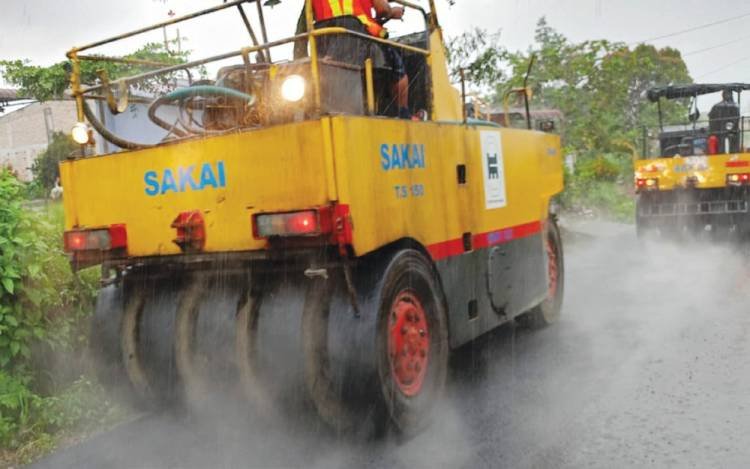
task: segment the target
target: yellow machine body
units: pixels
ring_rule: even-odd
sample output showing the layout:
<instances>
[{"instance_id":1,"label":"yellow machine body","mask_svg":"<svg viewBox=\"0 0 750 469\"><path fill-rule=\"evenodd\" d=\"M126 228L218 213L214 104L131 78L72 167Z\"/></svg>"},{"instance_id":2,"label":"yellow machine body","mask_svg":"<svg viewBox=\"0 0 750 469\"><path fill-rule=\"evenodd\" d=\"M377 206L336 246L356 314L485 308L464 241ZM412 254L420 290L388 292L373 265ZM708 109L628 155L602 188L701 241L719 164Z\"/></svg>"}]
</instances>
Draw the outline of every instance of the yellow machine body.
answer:
<instances>
[{"instance_id":1,"label":"yellow machine body","mask_svg":"<svg viewBox=\"0 0 750 469\"><path fill-rule=\"evenodd\" d=\"M741 174L750 172L750 153L706 155L684 157L678 156L666 158L646 159L639 159L634 162L636 188L638 180L655 179L659 182L651 187L637 188L642 190L655 191L670 191L682 188L709 189L722 188L727 187L727 176L734 174Z\"/></svg>"},{"instance_id":2,"label":"yellow machine body","mask_svg":"<svg viewBox=\"0 0 750 469\"><path fill-rule=\"evenodd\" d=\"M284 212L324 206L335 202L349 206L353 227L353 251L358 257L402 238L413 238L432 251L440 252L440 244L461 239L464 233L480 234L537 223L547 218L550 197L562 190L562 175L558 137L550 134L475 125L404 121L372 117L350 117L340 116L164 145L149 149L66 161L60 165L65 194L66 229L88 229L124 223L127 231L127 252L129 257L181 255L171 223L180 212L201 211L205 220L206 232L205 253L263 250L267 241L253 237L252 215L265 212ZM499 141L501 145L498 177L506 198L495 208L487 208L485 165L487 146ZM457 172L465 170L465 183L457 181Z\"/></svg>"}]
</instances>

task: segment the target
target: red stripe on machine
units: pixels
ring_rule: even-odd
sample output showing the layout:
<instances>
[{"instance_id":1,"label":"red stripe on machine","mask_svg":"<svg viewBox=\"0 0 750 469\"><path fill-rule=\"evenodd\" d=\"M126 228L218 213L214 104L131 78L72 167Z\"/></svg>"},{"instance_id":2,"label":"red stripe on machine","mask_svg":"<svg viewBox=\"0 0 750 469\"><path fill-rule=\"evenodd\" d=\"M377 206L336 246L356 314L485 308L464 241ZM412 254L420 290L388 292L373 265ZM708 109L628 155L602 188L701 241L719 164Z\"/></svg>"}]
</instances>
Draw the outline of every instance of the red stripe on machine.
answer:
<instances>
[{"instance_id":1,"label":"red stripe on machine","mask_svg":"<svg viewBox=\"0 0 750 469\"><path fill-rule=\"evenodd\" d=\"M462 254L464 251L463 244L463 240L459 238L434 244L427 246L428 251L435 261Z\"/></svg>"},{"instance_id":2,"label":"red stripe on machine","mask_svg":"<svg viewBox=\"0 0 750 469\"><path fill-rule=\"evenodd\" d=\"M473 249L481 249L523 238L539 233L542 225L540 221L536 221L530 223L501 229L474 235L472 239L472 245ZM462 254L465 252L463 239L459 238L430 245L427 248L430 254L435 261Z\"/></svg>"},{"instance_id":3,"label":"red stripe on machine","mask_svg":"<svg viewBox=\"0 0 750 469\"><path fill-rule=\"evenodd\" d=\"M473 248L478 249L485 248L533 235L541 231L541 222L535 220L535 222L502 229L475 235L473 239Z\"/></svg>"},{"instance_id":4,"label":"red stripe on machine","mask_svg":"<svg viewBox=\"0 0 750 469\"><path fill-rule=\"evenodd\" d=\"M746 167L750 166L750 161L728 161L725 163L725 167L732 168L742 167Z\"/></svg>"}]
</instances>

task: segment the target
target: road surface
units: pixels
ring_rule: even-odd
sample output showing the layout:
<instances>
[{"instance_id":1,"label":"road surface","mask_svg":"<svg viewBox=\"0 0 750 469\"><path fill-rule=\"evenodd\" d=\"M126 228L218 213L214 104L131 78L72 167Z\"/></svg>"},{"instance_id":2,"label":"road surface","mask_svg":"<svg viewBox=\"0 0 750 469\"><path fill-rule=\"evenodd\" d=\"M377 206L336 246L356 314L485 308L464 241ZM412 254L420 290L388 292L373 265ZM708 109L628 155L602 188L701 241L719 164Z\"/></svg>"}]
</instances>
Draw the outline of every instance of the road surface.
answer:
<instances>
[{"instance_id":1,"label":"road surface","mask_svg":"<svg viewBox=\"0 0 750 469\"><path fill-rule=\"evenodd\" d=\"M581 227L584 233L566 246L567 280L563 318L555 327L533 332L513 326L505 327L454 353L447 395L437 411L435 424L425 433L407 443L389 439L377 443L332 436L319 426L288 423L277 428L233 418L232 408L199 418L170 414L147 415L38 462L34 468L184 468L277 467L346 468L495 467L527 468L544 467L750 467L750 275L737 248L689 244L682 247L659 243L639 244L630 227L592 224Z\"/></svg>"}]
</instances>

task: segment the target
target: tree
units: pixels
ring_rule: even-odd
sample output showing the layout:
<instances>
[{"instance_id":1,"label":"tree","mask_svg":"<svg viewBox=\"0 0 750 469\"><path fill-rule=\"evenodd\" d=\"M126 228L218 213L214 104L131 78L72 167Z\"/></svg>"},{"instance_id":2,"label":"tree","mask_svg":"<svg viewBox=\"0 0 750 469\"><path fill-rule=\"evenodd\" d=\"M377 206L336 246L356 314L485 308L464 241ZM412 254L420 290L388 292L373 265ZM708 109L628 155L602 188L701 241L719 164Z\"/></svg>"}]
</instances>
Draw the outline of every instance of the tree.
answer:
<instances>
[{"instance_id":1,"label":"tree","mask_svg":"<svg viewBox=\"0 0 750 469\"><path fill-rule=\"evenodd\" d=\"M531 54L537 55L537 62L529 78L534 90L534 102L540 106L558 109L564 113L566 121L563 133L564 144L579 154L595 154L624 152L622 141L639 148L643 127L654 127L657 123L657 107L645 99L645 93L649 88L668 84L693 82L679 51L672 48L657 49L653 46L643 44L631 49L625 44L599 40L573 43L549 26L543 17L537 26L534 45L527 52L519 52L505 55L511 70L510 79L497 85L495 98L498 102L508 88L522 85ZM678 121L687 115L686 101L673 101L662 106L666 120Z\"/></svg>"},{"instance_id":2,"label":"tree","mask_svg":"<svg viewBox=\"0 0 750 469\"><path fill-rule=\"evenodd\" d=\"M32 171L36 183L48 194L50 189L54 186L55 182L59 176L59 162L67 158L74 152L78 151L78 146L67 134L60 132L54 133L51 142L45 151L39 154L32 166Z\"/></svg>"},{"instance_id":3,"label":"tree","mask_svg":"<svg viewBox=\"0 0 750 469\"><path fill-rule=\"evenodd\" d=\"M474 85L485 92L491 92L496 84L506 79L503 69L503 64L508 54L500 44L500 31L492 33L476 27L474 30L466 32L457 37L450 39L447 43L446 51L452 77L454 81L460 80L460 74L463 69L468 84Z\"/></svg>"},{"instance_id":4,"label":"tree","mask_svg":"<svg viewBox=\"0 0 750 469\"><path fill-rule=\"evenodd\" d=\"M32 65L26 60L15 59L11 60L0 60L0 72L8 83L18 87L21 94L32 97L37 100L44 101L63 98L64 93L69 85L69 79L70 61L65 61L46 67ZM83 83L95 83L99 81L99 71L105 70L110 80L155 69L149 65L140 65L102 61L82 60L81 65L81 78ZM164 43L148 43L133 53L121 58L155 62L167 65L173 65L186 62L189 51L179 53L166 50ZM172 73L156 78L152 78L136 85L137 88L148 89L165 83L172 78Z\"/></svg>"}]
</instances>

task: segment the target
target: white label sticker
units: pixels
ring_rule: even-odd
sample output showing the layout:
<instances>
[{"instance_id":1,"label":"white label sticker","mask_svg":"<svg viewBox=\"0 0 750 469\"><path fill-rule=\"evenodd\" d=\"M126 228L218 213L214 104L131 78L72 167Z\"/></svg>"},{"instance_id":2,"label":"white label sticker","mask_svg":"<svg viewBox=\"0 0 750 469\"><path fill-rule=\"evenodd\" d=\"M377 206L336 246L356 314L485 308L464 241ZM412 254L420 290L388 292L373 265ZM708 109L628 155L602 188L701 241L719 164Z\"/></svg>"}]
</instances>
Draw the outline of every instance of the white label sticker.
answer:
<instances>
[{"instance_id":1,"label":"white label sticker","mask_svg":"<svg viewBox=\"0 0 750 469\"><path fill-rule=\"evenodd\" d=\"M495 131L480 131L484 180L485 203L486 209L494 209L507 206L503 155L502 151L501 136L499 132Z\"/></svg>"}]
</instances>

